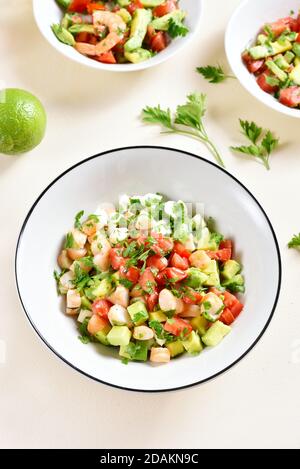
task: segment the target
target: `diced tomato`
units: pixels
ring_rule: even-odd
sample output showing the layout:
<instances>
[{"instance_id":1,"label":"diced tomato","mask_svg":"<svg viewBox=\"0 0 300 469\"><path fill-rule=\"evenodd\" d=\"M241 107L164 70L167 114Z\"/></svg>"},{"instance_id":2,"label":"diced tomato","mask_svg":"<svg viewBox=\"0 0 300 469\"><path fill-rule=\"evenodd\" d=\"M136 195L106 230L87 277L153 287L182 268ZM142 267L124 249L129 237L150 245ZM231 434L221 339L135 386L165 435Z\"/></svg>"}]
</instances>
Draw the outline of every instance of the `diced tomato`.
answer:
<instances>
[{"instance_id":1,"label":"diced tomato","mask_svg":"<svg viewBox=\"0 0 300 469\"><path fill-rule=\"evenodd\" d=\"M103 63L110 64L115 64L117 63L113 53L114 52L111 51L104 53L95 57L95 59Z\"/></svg>"},{"instance_id":2,"label":"diced tomato","mask_svg":"<svg viewBox=\"0 0 300 469\"><path fill-rule=\"evenodd\" d=\"M232 252L231 249L225 248L226 249L222 249L215 251L206 251L206 253L212 260L216 260L221 262L225 262L231 259Z\"/></svg>"},{"instance_id":3,"label":"diced tomato","mask_svg":"<svg viewBox=\"0 0 300 469\"><path fill-rule=\"evenodd\" d=\"M88 324L87 328L89 333L94 336L96 334L106 328L110 324L108 320L109 319L102 318L97 314L93 314L88 323Z\"/></svg>"},{"instance_id":4,"label":"diced tomato","mask_svg":"<svg viewBox=\"0 0 300 469\"><path fill-rule=\"evenodd\" d=\"M191 256L192 252L189 250L187 250L183 244L179 242L175 242L174 245L174 252L178 254L182 257L188 258Z\"/></svg>"},{"instance_id":5,"label":"diced tomato","mask_svg":"<svg viewBox=\"0 0 300 469\"><path fill-rule=\"evenodd\" d=\"M150 294L154 293L156 287L156 283L155 278L150 268L146 268L144 272L141 275L139 280L139 284L146 293Z\"/></svg>"},{"instance_id":6,"label":"diced tomato","mask_svg":"<svg viewBox=\"0 0 300 469\"><path fill-rule=\"evenodd\" d=\"M156 243L151 245L151 250L156 254L162 257L163 257L171 251L172 251L174 245L173 241L169 238L165 238L161 236L160 237L156 237Z\"/></svg>"},{"instance_id":7,"label":"diced tomato","mask_svg":"<svg viewBox=\"0 0 300 469\"><path fill-rule=\"evenodd\" d=\"M123 249L121 248L112 248L109 254L112 268L115 270L119 270L121 266L124 266L126 262L126 260L122 255Z\"/></svg>"},{"instance_id":8,"label":"diced tomato","mask_svg":"<svg viewBox=\"0 0 300 469\"><path fill-rule=\"evenodd\" d=\"M164 328L166 331L178 337L179 336L183 335L184 336L188 336L192 331L192 326L188 323L182 319L177 317L172 317L174 318L170 319L165 323Z\"/></svg>"},{"instance_id":9,"label":"diced tomato","mask_svg":"<svg viewBox=\"0 0 300 469\"><path fill-rule=\"evenodd\" d=\"M152 312L158 303L158 301L159 295L157 291L154 292L150 294L145 296L145 298L147 303L147 307L148 311Z\"/></svg>"},{"instance_id":10,"label":"diced tomato","mask_svg":"<svg viewBox=\"0 0 300 469\"><path fill-rule=\"evenodd\" d=\"M235 318L229 308L225 308L219 320L225 324L229 326L230 325L235 321Z\"/></svg>"},{"instance_id":11,"label":"diced tomato","mask_svg":"<svg viewBox=\"0 0 300 469\"><path fill-rule=\"evenodd\" d=\"M242 56L244 62L248 69L250 73L257 73L263 66L265 62L263 61L265 60L253 60L251 56L248 52L245 52Z\"/></svg>"},{"instance_id":12,"label":"diced tomato","mask_svg":"<svg viewBox=\"0 0 300 469\"><path fill-rule=\"evenodd\" d=\"M156 281L159 286L164 287L167 281L167 277L164 269L163 271L159 272L155 278Z\"/></svg>"},{"instance_id":13,"label":"diced tomato","mask_svg":"<svg viewBox=\"0 0 300 469\"><path fill-rule=\"evenodd\" d=\"M168 279L172 280L175 283L177 283L187 278L188 275L187 272L177 268L171 267L167 267L163 272L167 278Z\"/></svg>"},{"instance_id":14,"label":"diced tomato","mask_svg":"<svg viewBox=\"0 0 300 469\"><path fill-rule=\"evenodd\" d=\"M113 9L111 10L114 12L116 12L120 10L122 8L118 5L115 5Z\"/></svg>"},{"instance_id":15,"label":"diced tomato","mask_svg":"<svg viewBox=\"0 0 300 469\"><path fill-rule=\"evenodd\" d=\"M164 270L168 265L168 260L164 257L162 257L158 255L153 255L155 256L150 256L147 260L147 264L146 262L147 267L158 269L160 271Z\"/></svg>"},{"instance_id":16,"label":"diced tomato","mask_svg":"<svg viewBox=\"0 0 300 469\"><path fill-rule=\"evenodd\" d=\"M160 5L159 5L153 9L153 15L157 17L161 17L177 9L176 3L175 2L171 0L167 0L166 2Z\"/></svg>"},{"instance_id":17,"label":"diced tomato","mask_svg":"<svg viewBox=\"0 0 300 469\"><path fill-rule=\"evenodd\" d=\"M119 270L121 278L125 278L131 282L135 284L138 282L140 275L140 270L137 268L133 266L127 268L124 264L124 266L121 265L120 270Z\"/></svg>"},{"instance_id":18,"label":"diced tomato","mask_svg":"<svg viewBox=\"0 0 300 469\"><path fill-rule=\"evenodd\" d=\"M242 303L232 294L226 291L223 293L224 297L224 303L227 309L228 308L229 309L235 318L237 318L243 309L244 307Z\"/></svg>"},{"instance_id":19,"label":"diced tomato","mask_svg":"<svg viewBox=\"0 0 300 469\"><path fill-rule=\"evenodd\" d=\"M191 288L186 288L187 292L183 298L183 302L187 304L194 305L198 304L202 301L203 297L199 292L197 292Z\"/></svg>"},{"instance_id":20,"label":"diced tomato","mask_svg":"<svg viewBox=\"0 0 300 469\"><path fill-rule=\"evenodd\" d=\"M72 12L76 12L81 13L87 10L87 6L90 2L92 0L72 0L72 1L68 8L68 11Z\"/></svg>"},{"instance_id":21,"label":"diced tomato","mask_svg":"<svg viewBox=\"0 0 300 469\"><path fill-rule=\"evenodd\" d=\"M189 267L189 262L187 258L181 256L175 252L171 255L169 262L171 267L175 267L175 268L183 270L187 270Z\"/></svg>"},{"instance_id":22,"label":"diced tomato","mask_svg":"<svg viewBox=\"0 0 300 469\"><path fill-rule=\"evenodd\" d=\"M90 34L86 32L81 32L76 35L76 41L81 43L84 42L88 43L90 39Z\"/></svg>"},{"instance_id":23,"label":"diced tomato","mask_svg":"<svg viewBox=\"0 0 300 469\"><path fill-rule=\"evenodd\" d=\"M127 6L127 10L132 16L136 9L140 8L144 8L143 4L138 0L133 0L130 5Z\"/></svg>"},{"instance_id":24,"label":"diced tomato","mask_svg":"<svg viewBox=\"0 0 300 469\"><path fill-rule=\"evenodd\" d=\"M150 46L153 51L156 52L160 52L166 48L167 46L167 41L165 33L161 31L160 31L155 34L155 35L151 40Z\"/></svg>"},{"instance_id":25,"label":"diced tomato","mask_svg":"<svg viewBox=\"0 0 300 469\"><path fill-rule=\"evenodd\" d=\"M112 305L113 304L108 301L103 299L101 299L94 301L94 303L92 305L92 311L93 313L98 315L103 318L106 319L108 318L108 313Z\"/></svg>"},{"instance_id":26,"label":"diced tomato","mask_svg":"<svg viewBox=\"0 0 300 469\"><path fill-rule=\"evenodd\" d=\"M281 104L292 108L297 107L300 103L300 87L296 86L294 86L281 90L279 99Z\"/></svg>"},{"instance_id":27,"label":"diced tomato","mask_svg":"<svg viewBox=\"0 0 300 469\"><path fill-rule=\"evenodd\" d=\"M224 240L220 242L220 244L219 248L222 249L231 249L232 251L233 247L233 244L231 240Z\"/></svg>"},{"instance_id":28,"label":"diced tomato","mask_svg":"<svg viewBox=\"0 0 300 469\"><path fill-rule=\"evenodd\" d=\"M106 10L106 6L102 4L93 2L92 2L87 5L87 10L89 14L92 14L94 11L99 10Z\"/></svg>"},{"instance_id":29,"label":"diced tomato","mask_svg":"<svg viewBox=\"0 0 300 469\"><path fill-rule=\"evenodd\" d=\"M276 37L281 35L283 33L288 29L292 30L294 29L291 29L296 27L297 20L291 17L288 17L280 19L279 20L273 23L266 25L270 27L273 33Z\"/></svg>"},{"instance_id":30,"label":"diced tomato","mask_svg":"<svg viewBox=\"0 0 300 469\"><path fill-rule=\"evenodd\" d=\"M278 89L278 86L273 86L266 82L268 81L266 80L267 76L270 76L270 72L267 71L258 76L256 80L258 85L259 85L262 90L270 94L271 94L275 93Z\"/></svg>"}]
</instances>

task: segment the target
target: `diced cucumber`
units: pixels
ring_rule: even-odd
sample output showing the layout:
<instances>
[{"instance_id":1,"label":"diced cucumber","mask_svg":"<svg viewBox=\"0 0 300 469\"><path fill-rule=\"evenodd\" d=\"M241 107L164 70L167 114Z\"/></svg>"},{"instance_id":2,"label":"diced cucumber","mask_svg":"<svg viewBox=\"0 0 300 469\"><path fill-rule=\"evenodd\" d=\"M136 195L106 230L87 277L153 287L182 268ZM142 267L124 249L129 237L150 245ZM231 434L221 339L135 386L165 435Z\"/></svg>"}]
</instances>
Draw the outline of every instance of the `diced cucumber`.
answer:
<instances>
[{"instance_id":1,"label":"diced cucumber","mask_svg":"<svg viewBox=\"0 0 300 469\"><path fill-rule=\"evenodd\" d=\"M111 331L111 329L112 329L110 325L106 325L101 331L99 331L95 334L95 338L101 343L104 345L110 345L110 343L108 340L108 335Z\"/></svg>"},{"instance_id":2,"label":"diced cucumber","mask_svg":"<svg viewBox=\"0 0 300 469\"><path fill-rule=\"evenodd\" d=\"M139 326L143 324L147 321L149 317L148 312L144 303L140 301L138 301L130 305L127 309L129 314L135 326Z\"/></svg>"},{"instance_id":3,"label":"diced cucumber","mask_svg":"<svg viewBox=\"0 0 300 469\"><path fill-rule=\"evenodd\" d=\"M285 70L289 69L290 65L290 63L286 61L283 55L282 54L278 54L280 55L274 57L274 61L275 63L280 69L285 71Z\"/></svg>"},{"instance_id":4,"label":"diced cucumber","mask_svg":"<svg viewBox=\"0 0 300 469\"><path fill-rule=\"evenodd\" d=\"M190 323L194 330L198 332L201 337L206 334L206 332L208 328L209 323L205 317L203 316L199 316L197 317L192 319Z\"/></svg>"},{"instance_id":5,"label":"diced cucumber","mask_svg":"<svg viewBox=\"0 0 300 469\"><path fill-rule=\"evenodd\" d=\"M182 341L182 343L186 351L190 354L198 354L202 352L203 348L200 337L199 336L195 331L192 331L190 335L186 339Z\"/></svg>"},{"instance_id":6,"label":"diced cucumber","mask_svg":"<svg viewBox=\"0 0 300 469\"><path fill-rule=\"evenodd\" d=\"M207 346L213 347L218 345L224 338L227 335L231 332L231 327L228 326L219 321L216 321L218 322L214 323L202 338L203 343Z\"/></svg>"},{"instance_id":7,"label":"diced cucumber","mask_svg":"<svg viewBox=\"0 0 300 469\"><path fill-rule=\"evenodd\" d=\"M185 349L181 341L179 340L166 344L166 346L170 352L170 356L173 358L185 352Z\"/></svg>"},{"instance_id":8,"label":"diced cucumber","mask_svg":"<svg viewBox=\"0 0 300 469\"><path fill-rule=\"evenodd\" d=\"M231 279L237 274L241 271L241 267L239 263L237 261L233 260L230 260L225 262L221 271L221 273L222 277L226 280L230 280Z\"/></svg>"},{"instance_id":9,"label":"diced cucumber","mask_svg":"<svg viewBox=\"0 0 300 469\"><path fill-rule=\"evenodd\" d=\"M208 279L208 275L207 275L199 269L194 267L188 269L188 276L185 282L186 285L192 288L196 289L201 287Z\"/></svg>"},{"instance_id":10,"label":"diced cucumber","mask_svg":"<svg viewBox=\"0 0 300 469\"><path fill-rule=\"evenodd\" d=\"M289 63L290 64L292 63L295 57L295 53L294 55L292 51L287 51L284 56L285 61Z\"/></svg>"},{"instance_id":11,"label":"diced cucumber","mask_svg":"<svg viewBox=\"0 0 300 469\"><path fill-rule=\"evenodd\" d=\"M131 336L131 332L127 326L113 326L107 336L108 343L111 345L116 346L125 346L129 344Z\"/></svg>"},{"instance_id":12,"label":"diced cucumber","mask_svg":"<svg viewBox=\"0 0 300 469\"><path fill-rule=\"evenodd\" d=\"M267 60L269 61L266 61L266 65L271 72L281 81L284 82L287 80L288 76L287 74L276 65L276 63L271 60Z\"/></svg>"},{"instance_id":13,"label":"diced cucumber","mask_svg":"<svg viewBox=\"0 0 300 469\"><path fill-rule=\"evenodd\" d=\"M211 260L209 264L203 271L207 276L207 280L205 280L204 285L205 286L216 286L220 285L220 280L218 264L216 260Z\"/></svg>"},{"instance_id":14,"label":"diced cucumber","mask_svg":"<svg viewBox=\"0 0 300 469\"><path fill-rule=\"evenodd\" d=\"M154 321L161 322L159 323L166 322L168 318L164 312L160 311L155 311L157 312L153 312L149 313L149 322Z\"/></svg>"}]
</instances>

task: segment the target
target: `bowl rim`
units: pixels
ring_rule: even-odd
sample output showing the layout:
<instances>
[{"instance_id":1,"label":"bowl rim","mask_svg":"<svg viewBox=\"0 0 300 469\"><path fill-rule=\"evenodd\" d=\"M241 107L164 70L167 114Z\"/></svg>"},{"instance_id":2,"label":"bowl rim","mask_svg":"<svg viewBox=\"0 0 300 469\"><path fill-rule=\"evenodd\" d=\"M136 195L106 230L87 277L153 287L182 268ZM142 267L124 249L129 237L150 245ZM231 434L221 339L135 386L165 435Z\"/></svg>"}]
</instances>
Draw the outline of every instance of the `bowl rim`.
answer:
<instances>
[{"instance_id":1,"label":"bowl rim","mask_svg":"<svg viewBox=\"0 0 300 469\"><path fill-rule=\"evenodd\" d=\"M257 85L257 90L253 88L245 81L240 78L238 67L234 63L233 58L232 60L233 55L231 52L231 48L229 45L229 40L231 33L232 27L237 17L245 6L249 4L251 0L243 0L235 9L232 14L227 24L224 41L225 43L225 50L228 62L237 79L242 86L254 97L261 103L267 107L287 116L295 118L300 118L300 109L290 108L282 104L277 100L273 97L272 101L267 101L268 94L265 92ZM249 71L249 77L252 77L252 75Z\"/></svg>"},{"instance_id":2,"label":"bowl rim","mask_svg":"<svg viewBox=\"0 0 300 469\"><path fill-rule=\"evenodd\" d=\"M145 393L163 393L187 389L210 381L228 371L241 361L257 344L263 336L268 328L274 315L280 295L282 279L282 266L281 255L278 241L272 224L268 216L260 203L245 185L225 169L210 161L202 157L186 151L170 147L147 145L137 145L133 146L122 147L104 151L76 163L62 172L53 180L48 185L37 198L29 210L22 224L16 245L14 265L16 286L19 299L24 312L30 324L41 340L52 352L66 364L83 375L95 381L121 390ZM138 389L116 385L102 380L80 369L75 365L67 360L59 353L48 342L35 325L23 302L18 280L18 274L17 265L19 250L23 234L32 213L39 202L53 185L74 169L94 159L99 158L114 153L133 150L139 150L148 149L166 151L164 150L173 151L185 156L195 158L205 163L214 167L225 174L243 188L256 204L264 216L272 234L277 254L278 268L278 283L274 303L267 321L263 329L256 339L252 344L240 357L217 373L204 379L187 385L179 386L167 389L156 389L152 390Z\"/></svg>"},{"instance_id":3,"label":"bowl rim","mask_svg":"<svg viewBox=\"0 0 300 469\"><path fill-rule=\"evenodd\" d=\"M82 66L102 71L111 72L127 73L144 70L157 66L167 61L176 55L181 50L182 50L193 40L200 29L201 21L203 17L204 9L204 4L203 0L198 0L200 8L200 12L194 29L188 33L188 35L183 38L178 37L178 45L171 51L166 54L163 54L154 64L152 58L140 63L134 64L107 64L95 61L96 60L89 59L89 63L84 62L79 58L84 57L79 53L75 57L71 57L66 53L62 47L64 45L58 41L53 42L49 40L44 29L38 20L37 10L41 0L33 0L32 5L34 20L40 32L48 44L54 48L58 52L70 61L78 63ZM159 53L156 57L160 57Z\"/></svg>"}]
</instances>

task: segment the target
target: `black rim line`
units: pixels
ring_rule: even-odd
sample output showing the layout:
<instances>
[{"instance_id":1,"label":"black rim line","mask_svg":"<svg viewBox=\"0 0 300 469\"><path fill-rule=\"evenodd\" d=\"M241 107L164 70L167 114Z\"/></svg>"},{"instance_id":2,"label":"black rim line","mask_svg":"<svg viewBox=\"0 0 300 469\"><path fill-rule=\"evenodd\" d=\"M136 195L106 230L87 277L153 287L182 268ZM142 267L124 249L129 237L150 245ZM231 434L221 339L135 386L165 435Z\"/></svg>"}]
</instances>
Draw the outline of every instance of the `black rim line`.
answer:
<instances>
[{"instance_id":1,"label":"black rim line","mask_svg":"<svg viewBox=\"0 0 300 469\"><path fill-rule=\"evenodd\" d=\"M241 361L258 343L268 328L274 315L278 302L281 288L282 276L282 266L280 250L277 238L271 222L268 216L262 206L248 188L233 175L223 168L212 162L204 158L189 152L170 147L146 145L133 146L123 147L105 151L92 156L76 163L64 171L51 182L42 192L35 201L28 212L22 225L18 239L15 252L15 276L16 286L20 302L27 318L32 327L42 341L55 355L72 368L81 374L95 381L114 388L133 392L152 393L163 393L187 389L205 383L214 379L228 371ZM26 309L22 299L19 287L17 269L17 261L19 248L22 238L23 233L32 213L39 202L52 186L59 180L74 169L96 158L123 151L131 150L134 149L149 149L174 151L183 155L198 159L214 167L223 172L241 186L255 202L263 214L268 224L271 231L277 252L278 268L278 286L274 304L268 319L262 331L254 342L239 358L222 370L215 374L205 379L186 385L168 389L163 389L149 390L129 388L106 382L99 379L89 374L78 368L63 357L52 347L38 330Z\"/></svg>"}]
</instances>

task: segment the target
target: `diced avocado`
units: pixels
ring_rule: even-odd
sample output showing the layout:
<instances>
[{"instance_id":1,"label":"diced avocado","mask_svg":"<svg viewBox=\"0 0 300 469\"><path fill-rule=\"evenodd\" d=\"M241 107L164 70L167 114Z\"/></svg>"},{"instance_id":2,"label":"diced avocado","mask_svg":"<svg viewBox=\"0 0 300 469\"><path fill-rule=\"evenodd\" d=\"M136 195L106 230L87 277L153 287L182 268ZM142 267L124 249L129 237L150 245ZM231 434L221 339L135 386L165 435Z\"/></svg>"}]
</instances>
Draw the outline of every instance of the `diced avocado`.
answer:
<instances>
[{"instance_id":1,"label":"diced avocado","mask_svg":"<svg viewBox=\"0 0 300 469\"><path fill-rule=\"evenodd\" d=\"M300 65L297 65L291 72L289 75L290 78L295 84L300 86ZM299 45L300 47L300 44Z\"/></svg>"},{"instance_id":2,"label":"diced avocado","mask_svg":"<svg viewBox=\"0 0 300 469\"><path fill-rule=\"evenodd\" d=\"M156 18L151 22L151 26L156 30L168 31L170 23L170 20L179 21L179 22L183 21L186 16L186 12L183 11L183 10L177 9L161 17Z\"/></svg>"},{"instance_id":3,"label":"diced avocado","mask_svg":"<svg viewBox=\"0 0 300 469\"><path fill-rule=\"evenodd\" d=\"M147 28L152 18L152 14L150 10L139 8L134 12L133 19L131 25L131 29L130 38L125 44L124 48L125 52L131 52L137 49L141 48L143 42L147 32Z\"/></svg>"},{"instance_id":4,"label":"diced avocado","mask_svg":"<svg viewBox=\"0 0 300 469\"><path fill-rule=\"evenodd\" d=\"M271 48L269 48L265 45L258 45L260 46L255 46L250 48L249 51L249 53L254 60L260 60L260 59L268 57L270 54Z\"/></svg>"},{"instance_id":5,"label":"diced avocado","mask_svg":"<svg viewBox=\"0 0 300 469\"><path fill-rule=\"evenodd\" d=\"M153 8L162 4L166 1L164 0L140 0L140 3L146 8Z\"/></svg>"},{"instance_id":6,"label":"diced avocado","mask_svg":"<svg viewBox=\"0 0 300 469\"><path fill-rule=\"evenodd\" d=\"M228 290L233 293L243 293L245 292L245 288L244 277L240 274L238 274L231 279L226 281L227 282L222 283L222 286L226 288Z\"/></svg>"},{"instance_id":7,"label":"diced avocado","mask_svg":"<svg viewBox=\"0 0 300 469\"><path fill-rule=\"evenodd\" d=\"M91 300L99 299L108 297L111 294L112 290L112 286L111 282L107 279L103 279L97 286L86 289L85 292L86 296Z\"/></svg>"},{"instance_id":8,"label":"diced avocado","mask_svg":"<svg viewBox=\"0 0 300 469\"><path fill-rule=\"evenodd\" d=\"M295 57L295 53L294 55L293 52L289 51L287 51L284 56L285 61L289 63L290 64L292 63Z\"/></svg>"},{"instance_id":9,"label":"diced avocado","mask_svg":"<svg viewBox=\"0 0 300 469\"><path fill-rule=\"evenodd\" d=\"M51 27L52 30L55 35L59 41L67 45L74 46L75 44L75 40L73 36L68 30L64 28L59 24L53 24Z\"/></svg>"},{"instance_id":10,"label":"diced avocado","mask_svg":"<svg viewBox=\"0 0 300 469\"><path fill-rule=\"evenodd\" d=\"M271 72L281 81L284 82L287 80L288 76L285 72L278 67L274 61L268 60L267 62L266 60L266 65Z\"/></svg>"},{"instance_id":11,"label":"diced avocado","mask_svg":"<svg viewBox=\"0 0 300 469\"><path fill-rule=\"evenodd\" d=\"M241 267L239 263L237 261L233 260L229 260L224 263L221 273L222 277L226 280L230 280L231 279L237 274L241 271Z\"/></svg>"},{"instance_id":12,"label":"diced avocado","mask_svg":"<svg viewBox=\"0 0 300 469\"><path fill-rule=\"evenodd\" d=\"M197 331L201 337L202 336L205 335L206 332L208 328L209 323L204 316L199 316L197 317L192 319L190 323L195 331Z\"/></svg>"},{"instance_id":13,"label":"diced avocado","mask_svg":"<svg viewBox=\"0 0 300 469\"><path fill-rule=\"evenodd\" d=\"M199 269L194 267L188 269L187 274L188 272L188 276L185 282L186 285L190 287L195 289L199 288L208 280L208 276Z\"/></svg>"},{"instance_id":14,"label":"diced avocado","mask_svg":"<svg viewBox=\"0 0 300 469\"><path fill-rule=\"evenodd\" d=\"M68 13L66 13L63 17L61 21L61 23L60 23L63 28L68 29L73 23L72 19L72 15L71 15Z\"/></svg>"},{"instance_id":15,"label":"diced avocado","mask_svg":"<svg viewBox=\"0 0 300 469\"><path fill-rule=\"evenodd\" d=\"M197 245L197 249L203 249L207 250L209 245L211 235L209 229L206 227L205 227L201 230Z\"/></svg>"},{"instance_id":16,"label":"diced avocado","mask_svg":"<svg viewBox=\"0 0 300 469\"><path fill-rule=\"evenodd\" d=\"M209 229L205 227L201 231L201 235L198 241L197 248L197 249L208 250L218 250L219 248L220 242L222 241L223 237L223 236L218 233L210 233Z\"/></svg>"},{"instance_id":17,"label":"diced avocado","mask_svg":"<svg viewBox=\"0 0 300 469\"><path fill-rule=\"evenodd\" d=\"M121 346L119 351L119 355L125 358L136 361L147 361L148 355L148 348L146 343L144 342L138 341L135 343L131 342L127 345L125 346Z\"/></svg>"},{"instance_id":18,"label":"diced avocado","mask_svg":"<svg viewBox=\"0 0 300 469\"><path fill-rule=\"evenodd\" d=\"M82 296L81 299L81 306L83 309L92 310L92 303L90 302L86 296Z\"/></svg>"},{"instance_id":19,"label":"diced avocado","mask_svg":"<svg viewBox=\"0 0 300 469\"><path fill-rule=\"evenodd\" d=\"M283 41L278 41L271 43L272 50L272 54L270 55L275 55L280 54L287 51L292 50L292 43L288 40L281 40Z\"/></svg>"},{"instance_id":20,"label":"diced avocado","mask_svg":"<svg viewBox=\"0 0 300 469\"><path fill-rule=\"evenodd\" d=\"M132 19L132 17L130 13L125 8L121 8L120 10L115 13L120 16L126 24L130 22Z\"/></svg>"},{"instance_id":21,"label":"diced avocado","mask_svg":"<svg viewBox=\"0 0 300 469\"><path fill-rule=\"evenodd\" d=\"M270 45L260 45L253 47L249 49L249 52L251 56L254 60L258 60L271 56L277 55L290 50L292 49L292 44L289 40L285 40L283 41L270 43Z\"/></svg>"},{"instance_id":22,"label":"diced avocado","mask_svg":"<svg viewBox=\"0 0 300 469\"><path fill-rule=\"evenodd\" d=\"M149 322L153 321L162 322L166 322L168 318L165 314L164 312L160 311L155 311L157 312L153 312L149 313Z\"/></svg>"},{"instance_id":23,"label":"diced avocado","mask_svg":"<svg viewBox=\"0 0 300 469\"><path fill-rule=\"evenodd\" d=\"M113 326L107 336L108 343L111 345L116 346L125 346L129 344L131 336L131 332L127 326Z\"/></svg>"},{"instance_id":24,"label":"diced avocado","mask_svg":"<svg viewBox=\"0 0 300 469\"><path fill-rule=\"evenodd\" d=\"M131 52L128 52L124 51L124 55L126 59L130 62L135 64L138 63L148 60L152 57L152 55L150 51L146 49L140 48L137 49Z\"/></svg>"},{"instance_id":25,"label":"diced avocado","mask_svg":"<svg viewBox=\"0 0 300 469\"><path fill-rule=\"evenodd\" d=\"M143 341L143 342L147 348L147 350L150 350L155 344L155 340L153 339L148 339L150 340Z\"/></svg>"},{"instance_id":26,"label":"diced avocado","mask_svg":"<svg viewBox=\"0 0 300 469\"><path fill-rule=\"evenodd\" d=\"M139 326L143 324L147 321L149 317L148 312L144 303L140 301L138 301L130 305L127 309L129 314L135 326Z\"/></svg>"},{"instance_id":27,"label":"diced avocado","mask_svg":"<svg viewBox=\"0 0 300 469\"><path fill-rule=\"evenodd\" d=\"M294 66L298 66L300 63L300 57L296 57L294 61Z\"/></svg>"},{"instance_id":28,"label":"diced avocado","mask_svg":"<svg viewBox=\"0 0 300 469\"><path fill-rule=\"evenodd\" d=\"M231 327L228 326L219 321L215 322L217 323L214 323L202 338L203 343L207 346L209 346L213 347L218 345L223 339L223 338L231 332Z\"/></svg>"},{"instance_id":29,"label":"diced avocado","mask_svg":"<svg viewBox=\"0 0 300 469\"><path fill-rule=\"evenodd\" d=\"M292 49L294 54L298 57L300 57L300 43L296 42L298 43L294 43L293 46L293 48Z\"/></svg>"},{"instance_id":30,"label":"diced avocado","mask_svg":"<svg viewBox=\"0 0 300 469\"><path fill-rule=\"evenodd\" d=\"M218 264L216 260L211 260L207 267L202 271L208 276L207 280L205 280L204 285L207 286L216 286L220 285L220 280Z\"/></svg>"},{"instance_id":31,"label":"diced avocado","mask_svg":"<svg viewBox=\"0 0 300 469\"><path fill-rule=\"evenodd\" d=\"M196 331L192 331L188 337L186 338L188 339L183 340L182 343L186 351L190 354L198 354L202 352L203 348L200 337L199 336Z\"/></svg>"},{"instance_id":32,"label":"diced avocado","mask_svg":"<svg viewBox=\"0 0 300 469\"><path fill-rule=\"evenodd\" d=\"M166 346L170 352L170 356L173 358L185 352L185 349L181 341L179 340L166 344Z\"/></svg>"},{"instance_id":33,"label":"diced avocado","mask_svg":"<svg viewBox=\"0 0 300 469\"><path fill-rule=\"evenodd\" d=\"M131 1L132 0L117 0L118 3L120 7L125 7L130 5Z\"/></svg>"},{"instance_id":34,"label":"diced avocado","mask_svg":"<svg viewBox=\"0 0 300 469\"><path fill-rule=\"evenodd\" d=\"M278 54L280 55L274 57L274 61L275 63L280 69L285 70L289 69L290 65L290 63L286 61L283 55L282 54Z\"/></svg>"},{"instance_id":35,"label":"diced avocado","mask_svg":"<svg viewBox=\"0 0 300 469\"><path fill-rule=\"evenodd\" d=\"M87 24L74 24L68 28L69 32L73 34L77 34L83 32L89 33L91 34L95 34L95 30L93 25Z\"/></svg>"},{"instance_id":36,"label":"diced avocado","mask_svg":"<svg viewBox=\"0 0 300 469\"><path fill-rule=\"evenodd\" d=\"M106 326L100 331L95 334L95 338L101 343L104 345L110 345L110 344L107 337L111 330L112 329L110 325L109 324Z\"/></svg>"},{"instance_id":37,"label":"diced avocado","mask_svg":"<svg viewBox=\"0 0 300 469\"><path fill-rule=\"evenodd\" d=\"M259 45L263 45L267 42L268 38L265 34L259 34L257 38L257 42Z\"/></svg>"}]
</instances>

